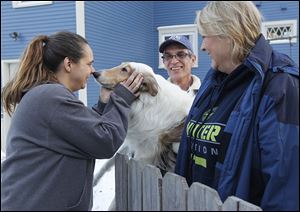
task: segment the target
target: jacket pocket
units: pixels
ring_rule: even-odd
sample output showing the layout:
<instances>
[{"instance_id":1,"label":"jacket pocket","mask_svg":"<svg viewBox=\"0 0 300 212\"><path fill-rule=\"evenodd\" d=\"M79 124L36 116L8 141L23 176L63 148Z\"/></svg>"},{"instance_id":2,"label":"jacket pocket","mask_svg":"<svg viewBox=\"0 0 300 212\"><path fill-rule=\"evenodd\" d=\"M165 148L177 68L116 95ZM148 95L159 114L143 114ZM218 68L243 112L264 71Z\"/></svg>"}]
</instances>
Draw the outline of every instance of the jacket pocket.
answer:
<instances>
[{"instance_id":1,"label":"jacket pocket","mask_svg":"<svg viewBox=\"0 0 300 212\"><path fill-rule=\"evenodd\" d=\"M85 181L82 191L78 200L78 201L70 206L67 206L67 210L82 210L82 208L80 207L83 201L84 197L85 196L87 191L86 192L87 188L87 179L85 179Z\"/></svg>"}]
</instances>

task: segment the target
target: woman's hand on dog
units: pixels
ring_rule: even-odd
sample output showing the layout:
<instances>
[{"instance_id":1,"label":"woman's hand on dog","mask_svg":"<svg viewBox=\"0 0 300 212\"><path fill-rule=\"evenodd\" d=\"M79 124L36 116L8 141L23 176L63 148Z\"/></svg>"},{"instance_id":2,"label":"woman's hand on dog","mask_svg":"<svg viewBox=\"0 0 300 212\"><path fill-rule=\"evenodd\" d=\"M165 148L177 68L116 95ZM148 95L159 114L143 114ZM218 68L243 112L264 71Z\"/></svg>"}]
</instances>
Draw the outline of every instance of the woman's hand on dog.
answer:
<instances>
[{"instance_id":1,"label":"woman's hand on dog","mask_svg":"<svg viewBox=\"0 0 300 212\"><path fill-rule=\"evenodd\" d=\"M139 89L143 81L143 77L142 74L134 72L133 72L131 76L125 81L120 83L121 84L137 97L140 95ZM102 103L108 103L110 96L113 91L114 90L108 89L102 86L100 89L100 99Z\"/></svg>"},{"instance_id":2,"label":"woman's hand on dog","mask_svg":"<svg viewBox=\"0 0 300 212\"><path fill-rule=\"evenodd\" d=\"M119 83L121 84L125 87L132 93L137 97L140 95L139 89L143 81L143 77L141 73L133 72L129 78L124 82Z\"/></svg>"}]
</instances>

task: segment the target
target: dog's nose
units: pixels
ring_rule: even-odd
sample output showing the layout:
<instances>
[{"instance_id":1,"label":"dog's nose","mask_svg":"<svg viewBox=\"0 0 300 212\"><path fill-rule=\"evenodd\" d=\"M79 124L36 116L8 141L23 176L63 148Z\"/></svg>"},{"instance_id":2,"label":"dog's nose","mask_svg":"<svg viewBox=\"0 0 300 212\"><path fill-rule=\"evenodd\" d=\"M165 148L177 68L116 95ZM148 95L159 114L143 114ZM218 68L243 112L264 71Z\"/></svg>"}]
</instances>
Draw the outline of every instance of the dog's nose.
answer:
<instances>
[{"instance_id":1,"label":"dog's nose","mask_svg":"<svg viewBox=\"0 0 300 212\"><path fill-rule=\"evenodd\" d=\"M95 78L97 79L101 74L100 72L94 72L92 73L94 77Z\"/></svg>"}]
</instances>

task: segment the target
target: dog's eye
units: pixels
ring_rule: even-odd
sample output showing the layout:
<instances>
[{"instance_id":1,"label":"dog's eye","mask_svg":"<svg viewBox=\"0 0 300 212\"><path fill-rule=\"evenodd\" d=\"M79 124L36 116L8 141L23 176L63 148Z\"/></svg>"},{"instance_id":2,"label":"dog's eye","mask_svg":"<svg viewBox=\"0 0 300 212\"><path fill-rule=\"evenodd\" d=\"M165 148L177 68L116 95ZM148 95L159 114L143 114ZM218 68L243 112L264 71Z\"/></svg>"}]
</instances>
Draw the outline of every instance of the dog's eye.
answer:
<instances>
[{"instance_id":1,"label":"dog's eye","mask_svg":"<svg viewBox=\"0 0 300 212\"><path fill-rule=\"evenodd\" d=\"M127 72L127 69L126 68L122 68L121 71L123 72Z\"/></svg>"}]
</instances>

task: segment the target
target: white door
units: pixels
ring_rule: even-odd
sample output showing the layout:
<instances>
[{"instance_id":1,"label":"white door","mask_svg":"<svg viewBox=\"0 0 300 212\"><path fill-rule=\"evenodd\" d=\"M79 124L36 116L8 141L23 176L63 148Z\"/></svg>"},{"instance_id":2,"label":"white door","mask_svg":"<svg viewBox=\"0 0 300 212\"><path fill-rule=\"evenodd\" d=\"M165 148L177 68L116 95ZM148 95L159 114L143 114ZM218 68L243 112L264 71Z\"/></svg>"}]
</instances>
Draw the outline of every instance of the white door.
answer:
<instances>
[{"instance_id":1,"label":"white door","mask_svg":"<svg viewBox=\"0 0 300 212\"><path fill-rule=\"evenodd\" d=\"M1 83L2 87L10 80L14 77L15 73L16 73L19 62L19 60L2 60L1 67L2 65L1 71L2 69L1 75L2 75L1 79L2 81ZM10 126L11 119L7 112L3 110L2 103L1 105L1 151L6 152L6 139L8 130Z\"/></svg>"}]
</instances>

